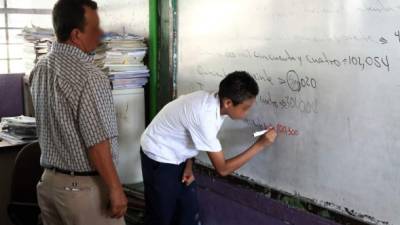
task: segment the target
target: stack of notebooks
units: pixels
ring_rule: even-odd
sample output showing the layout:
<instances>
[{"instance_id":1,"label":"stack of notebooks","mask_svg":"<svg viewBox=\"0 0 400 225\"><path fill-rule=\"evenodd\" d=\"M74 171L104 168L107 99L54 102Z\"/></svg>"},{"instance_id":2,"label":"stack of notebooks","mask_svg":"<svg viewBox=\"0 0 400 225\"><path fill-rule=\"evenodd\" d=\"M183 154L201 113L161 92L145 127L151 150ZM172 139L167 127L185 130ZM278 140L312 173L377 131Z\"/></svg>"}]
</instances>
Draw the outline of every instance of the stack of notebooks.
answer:
<instances>
[{"instance_id":1,"label":"stack of notebooks","mask_svg":"<svg viewBox=\"0 0 400 225\"><path fill-rule=\"evenodd\" d=\"M129 34L106 33L103 39L103 43L96 49L94 63L108 75L113 89L117 90L122 89L133 89L143 87L148 82L149 72L148 68L144 65L143 60L146 54L147 48L146 44L144 42L144 38Z\"/></svg>"},{"instance_id":2,"label":"stack of notebooks","mask_svg":"<svg viewBox=\"0 0 400 225\"><path fill-rule=\"evenodd\" d=\"M50 50L51 44L55 41L55 37L52 29L43 28L31 25L33 27L25 27L22 31L20 35L24 38L25 42L24 47L24 52L25 70L28 75L40 57L44 55Z\"/></svg>"},{"instance_id":3,"label":"stack of notebooks","mask_svg":"<svg viewBox=\"0 0 400 225\"><path fill-rule=\"evenodd\" d=\"M37 139L36 126L36 122L35 118L31 117L23 116L16 117L6 117L2 118L1 123L0 138L12 144L21 144L36 140Z\"/></svg>"}]
</instances>

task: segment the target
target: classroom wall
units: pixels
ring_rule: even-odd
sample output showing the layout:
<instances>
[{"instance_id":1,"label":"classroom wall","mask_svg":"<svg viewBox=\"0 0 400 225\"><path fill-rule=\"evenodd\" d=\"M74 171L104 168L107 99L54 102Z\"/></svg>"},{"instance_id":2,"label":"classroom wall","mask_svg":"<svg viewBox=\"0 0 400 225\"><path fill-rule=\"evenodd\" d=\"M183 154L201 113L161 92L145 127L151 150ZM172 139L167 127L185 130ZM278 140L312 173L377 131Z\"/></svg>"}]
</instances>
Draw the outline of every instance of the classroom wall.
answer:
<instances>
[{"instance_id":1,"label":"classroom wall","mask_svg":"<svg viewBox=\"0 0 400 225\"><path fill-rule=\"evenodd\" d=\"M133 1L127 0L97 0L99 8L99 14L102 28L106 31L123 32L123 31L139 35L148 38L149 34L149 0L137 0Z\"/></svg>"},{"instance_id":2,"label":"classroom wall","mask_svg":"<svg viewBox=\"0 0 400 225\"><path fill-rule=\"evenodd\" d=\"M118 138L119 148L119 161L117 167L120 179L123 184L131 184L138 183L143 181L142 174L140 156L140 137L145 128L145 111L144 106L145 104L144 91L143 87L138 89L128 90L114 90L113 92L114 102L116 110L119 136Z\"/></svg>"}]
</instances>

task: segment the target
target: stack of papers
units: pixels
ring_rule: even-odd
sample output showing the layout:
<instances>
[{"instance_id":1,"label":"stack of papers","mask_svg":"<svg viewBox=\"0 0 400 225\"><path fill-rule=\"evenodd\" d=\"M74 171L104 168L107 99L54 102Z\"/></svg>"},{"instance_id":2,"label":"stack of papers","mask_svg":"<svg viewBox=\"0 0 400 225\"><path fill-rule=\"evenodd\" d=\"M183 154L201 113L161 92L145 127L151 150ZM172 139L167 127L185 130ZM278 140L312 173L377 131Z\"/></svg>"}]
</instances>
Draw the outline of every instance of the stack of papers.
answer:
<instances>
[{"instance_id":1,"label":"stack of papers","mask_svg":"<svg viewBox=\"0 0 400 225\"><path fill-rule=\"evenodd\" d=\"M96 49L94 63L108 75L113 89L131 89L143 87L148 82L149 72L148 67L144 65L143 60L146 54L147 48L146 44L144 42L144 38L130 34L106 33L103 39L103 43Z\"/></svg>"},{"instance_id":2,"label":"stack of papers","mask_svg":"<svg viewBox=\"0 0 400 225\"><path fill-rule=\"evenodd\" d=\"M25 70L28 75L40 57L44 55L50 50L51 44L55 41L55 37L52 29L47 28L43 28L32 25L32 27L25 27L22 31L20 35L25 39L24 50L24 54Z\"/></svg>"},{"instance_id":3,"label":"stack of papers","mask_svg":"<svg viewBox=\"0 0 400 225\"><path fill-rule=\"evenodd\" d=\"M30 27L25 27L22 31L21 36L23 36L25 40L30 42L34 42L38 40L45 39L54 39L54 33L52 29L50 28L43 28L33 25Z\"/></svg>"},{"instance_id":4,"label":"stack of papers","mask_svg":"<svg viewBox=\"0 0 400 225\"><path fill-rule=\"evenodd\" d=\"M17 117L8 117L2 118L1 123L1 127L0 138L3 139L12 144L16 144L25 143L29 141L37 140L36 126L36 122L35 118L31 117L23 116L19 116Z\"/></svg>"}]
</instances>

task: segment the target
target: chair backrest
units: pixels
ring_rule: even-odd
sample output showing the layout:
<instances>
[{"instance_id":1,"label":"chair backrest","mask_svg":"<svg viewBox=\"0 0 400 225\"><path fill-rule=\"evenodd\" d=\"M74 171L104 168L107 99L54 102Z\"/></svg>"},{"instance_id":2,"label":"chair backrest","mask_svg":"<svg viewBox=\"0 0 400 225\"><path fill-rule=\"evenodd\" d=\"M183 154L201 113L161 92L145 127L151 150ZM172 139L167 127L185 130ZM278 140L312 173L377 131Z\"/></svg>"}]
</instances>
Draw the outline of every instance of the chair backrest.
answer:
<instances>
[{"instance_id":1,"label":"chair backrest","mask_svg":"<svg viewBox=\"0 0 400 225\"><path fill-rule=\"evenodd\" d=\"M40 153L41 155L40 147L38 142L34 142L25 146L18 154L16 158L15 165L12 178L11 189L11 202L37 203L36 186L43 172L43 170L40 164Z\"/></svg>"},{"instance_id":2,"label":"chair backrest","mask_svg":"<svg viewBox=\"0 0 400 225\"><path fill-rule=\"evenodd\" d=\"M0 74L0 117L19 116L24 114L23 93L23 78L24 74Z\"/></svg>"}]
</instances>

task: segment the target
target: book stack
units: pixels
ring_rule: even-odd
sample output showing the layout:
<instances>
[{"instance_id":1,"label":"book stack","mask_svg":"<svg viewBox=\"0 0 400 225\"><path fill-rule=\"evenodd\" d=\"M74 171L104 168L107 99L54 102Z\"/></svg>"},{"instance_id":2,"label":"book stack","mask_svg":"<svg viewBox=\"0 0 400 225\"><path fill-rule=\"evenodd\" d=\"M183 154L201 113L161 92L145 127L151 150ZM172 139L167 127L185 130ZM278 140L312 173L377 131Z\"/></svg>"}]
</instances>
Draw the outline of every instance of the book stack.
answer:
<instances>
[{"instance_id":1,"label":"book stack","mask_svg":"<svg viewBox=\"0 0 400 225\"><path fill-rule=\"evenodd\" d=\"M94 63L106 73L110 80L113 90L141 88L148 82L149 71L146 65L144 65L143 60L146 54L147 48L143 37L141 37L129 34L107 33L103 37L103 42L95 51Z\"/></svg>"}]
</instances>

